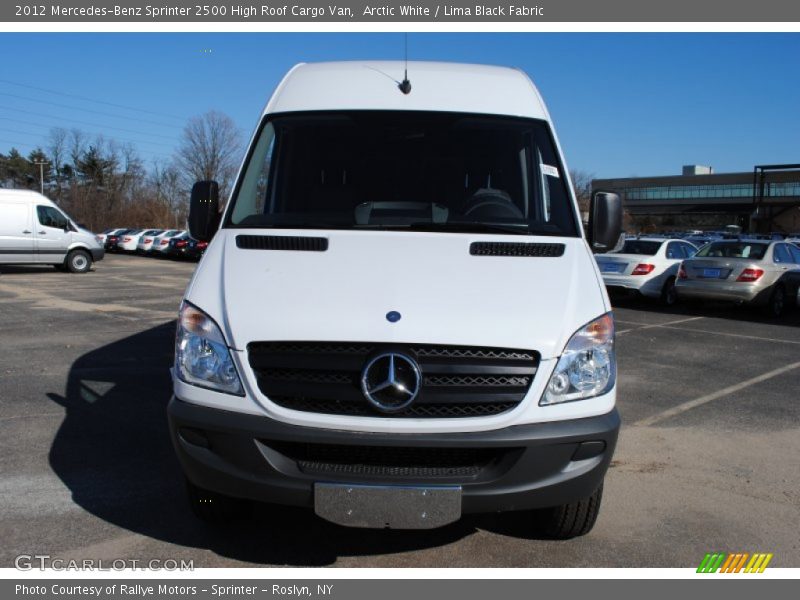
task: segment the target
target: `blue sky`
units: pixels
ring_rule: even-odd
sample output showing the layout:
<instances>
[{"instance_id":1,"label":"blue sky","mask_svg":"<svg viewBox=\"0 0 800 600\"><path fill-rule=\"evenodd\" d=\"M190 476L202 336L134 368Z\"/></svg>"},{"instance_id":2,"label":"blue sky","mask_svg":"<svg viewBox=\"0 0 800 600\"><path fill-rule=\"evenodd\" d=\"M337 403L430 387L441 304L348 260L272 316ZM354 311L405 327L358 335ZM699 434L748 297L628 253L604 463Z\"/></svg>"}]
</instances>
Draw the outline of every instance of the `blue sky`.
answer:
<instances>
[{"instance_id":1,"label":"blue sky","mask_svg":"<svg viewBox=\"0 0 800 600\"><path fill-rule=\"evenodd\" d=\"M711 164L717 172L750 170L754 164L800 162L800 34L619 34L509 34L430 34L409 34L409 58L509 65L523 68L539 86L552 115L570 167L604 177L678 174L682 164ZM186 118L215 108L229 114L248 137L270 92L293 63L304 61L403 58L403 34L244 34L1 34L0 39L0 152L16 145L24 154L45 141L49 127L60 125L135 143L146 162L170 157Z\"/></svg>"}]
</instances>

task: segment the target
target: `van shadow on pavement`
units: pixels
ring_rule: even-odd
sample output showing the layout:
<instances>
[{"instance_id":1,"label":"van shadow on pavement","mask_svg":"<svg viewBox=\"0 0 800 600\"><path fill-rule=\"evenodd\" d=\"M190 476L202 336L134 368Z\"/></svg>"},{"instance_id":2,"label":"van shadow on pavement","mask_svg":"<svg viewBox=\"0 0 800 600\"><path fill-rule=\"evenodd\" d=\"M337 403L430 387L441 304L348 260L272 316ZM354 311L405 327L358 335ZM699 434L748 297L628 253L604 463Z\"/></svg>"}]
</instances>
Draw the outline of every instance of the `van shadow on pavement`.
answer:
<instances>
[{"instance_id":1,"label":"van shadow on pavement","mask_svg":"<svg viewBox=\"0 0 800 600\"><path fill-rule=\"evenodd\" d=\"M50 467L71 491L74 502L92 514L113 524L170 544L209 549L221 556L250 563L307 566L330 565L339 557L394 553L447 545L475 532L477 525L509 534L502 520L493 517L467 518L442 529L417 532L351 529L339 527L315 517L312 511L258 504L255 519L211 527L192 516L185 498L182 475L169 438L166 412L171 386L169 371L175 325L173 321L83 354L71 367L65 397L50 393L49 398L65 408L66 415L49 452Z\"/></svg>"}]
</instances>

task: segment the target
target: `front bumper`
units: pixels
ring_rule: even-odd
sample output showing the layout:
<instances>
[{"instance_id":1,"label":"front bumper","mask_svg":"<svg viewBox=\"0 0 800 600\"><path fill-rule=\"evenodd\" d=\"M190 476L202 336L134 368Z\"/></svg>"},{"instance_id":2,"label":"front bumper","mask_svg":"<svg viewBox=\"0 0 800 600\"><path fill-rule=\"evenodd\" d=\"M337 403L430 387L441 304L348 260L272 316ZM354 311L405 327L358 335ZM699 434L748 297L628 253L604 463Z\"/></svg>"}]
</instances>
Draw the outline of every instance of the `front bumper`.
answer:
<instances>
[{"instance_id":1,"label":"front bumper","mask_svg":"<svg viewBox=\"0 0 800 600\"><path fill-rule=\"evenodd\" d=\"M105 254L105 249L102 247L98 248L90 249L90 251L93 261L95 262L99 261L103 259Z\"/></svg>"},{"instance_id":2,"label":"front bumper","mask_svg":"<svg viewBox=\"0 0 800 600\"><path fill-rule=\"evenodd\" d=\"M197 486L229 496L286 505L314 507L314 483L345 483L388 486L420 486L455 485L462 487L462 513L523 510L560 505L588 497L601 483L609 466L621 423L616 409L597 417L515 426L493 431L460 433L401 434L350 432L289 425L270 418L214 409L185 402L173 397L168 406L170 432L179 460L188 479ZM386 465L391 468L345 468L333 464L350 449L363 456L372 451L364 447L372 448L375 453L415 456L477 450L494 456L479 471L466 475L457 470L434 476L416 476L402 465ZM332 469L309 472L294 451L285 449L330 449Z\"/></svg>"}]
</instances>

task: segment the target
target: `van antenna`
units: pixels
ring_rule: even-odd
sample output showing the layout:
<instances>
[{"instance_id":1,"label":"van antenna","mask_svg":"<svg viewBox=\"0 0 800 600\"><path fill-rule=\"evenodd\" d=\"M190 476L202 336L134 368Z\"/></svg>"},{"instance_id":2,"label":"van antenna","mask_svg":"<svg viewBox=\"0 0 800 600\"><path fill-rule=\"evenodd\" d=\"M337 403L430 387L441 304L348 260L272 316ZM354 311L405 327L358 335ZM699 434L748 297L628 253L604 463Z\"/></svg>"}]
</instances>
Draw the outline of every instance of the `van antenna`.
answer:
<instances>
[{"instance_id":1,"label":"van antenna","mask_svg":"<svg viewBox=\"0 0 800 600\"><path fill-rule=\"evenodd\" d=\"M406 32L404 37L405 47L405 62L404 77L403 81L398 84L398 87L403 94L408 95L411 91L411 84L408 78L408 33Z\"/></svg>"}]
</instances>

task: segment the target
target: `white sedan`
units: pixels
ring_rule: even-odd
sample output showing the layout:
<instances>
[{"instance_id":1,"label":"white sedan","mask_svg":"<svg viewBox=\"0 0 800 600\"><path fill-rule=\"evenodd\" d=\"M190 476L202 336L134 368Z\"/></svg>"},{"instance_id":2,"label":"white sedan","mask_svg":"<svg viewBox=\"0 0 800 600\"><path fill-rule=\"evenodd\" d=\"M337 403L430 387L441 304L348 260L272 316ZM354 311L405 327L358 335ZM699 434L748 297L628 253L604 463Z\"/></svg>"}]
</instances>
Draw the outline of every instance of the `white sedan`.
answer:
<instances>
[{"instance_id":1,"label":"white sedan","mask_svg":"<svg viewBox=\"0 0 800 600\"><path fill-rule=\"evenodd\" d=\"M138 237L136 252L141 253L146 253L151 251L155 238L166 231L162 229L154 229L148 231L152 233L146 233Z\"/></svg>"},{"instance_id":2,"label":"white sedan","mask_svg":"<svg viewBox=\"0 0 800 600\"><path fill-rule=\"evenodd\" d=\"M164 255L168 247L170 239L184 233L184 230L175 229L165 231L154 238L150 250L151 253L158 255Z\"/></svg>"},{"instance_id":3,"label":"white sedan","mask_svg":"<svg viewBox=\"0 0 800 600\"><path fill-rule=\"evenodd\" d=\"M144 236L153 232L159 231L160 230L148 229L149 230L141 229L138 229L127 232L126 234L122 235L117 244L117 249L127 252L136 252L138 249L138 241Z\"/></svg>"},{"instance_id":4,"label":"white sedan","mask_svg":"<svg viewBox=\"0 0 800 600\"><path fill-rule=\"evenodd\" d=\"M680 264L684 259L693 257L698 248L682 239L641 238L627 239L619 251L595 256L606 286L610 293L618 292L637 293L650 298L660 299L664 304L671 305L678 301L674 284Z\"/></svg>"}]
</instances>

